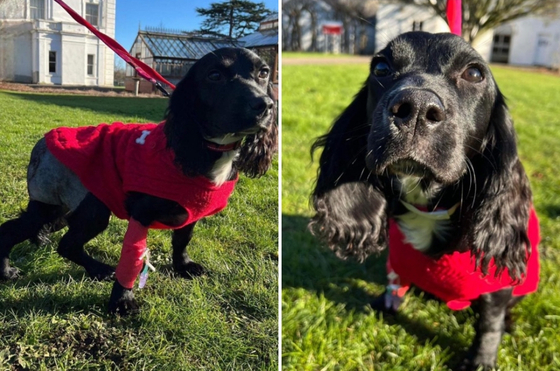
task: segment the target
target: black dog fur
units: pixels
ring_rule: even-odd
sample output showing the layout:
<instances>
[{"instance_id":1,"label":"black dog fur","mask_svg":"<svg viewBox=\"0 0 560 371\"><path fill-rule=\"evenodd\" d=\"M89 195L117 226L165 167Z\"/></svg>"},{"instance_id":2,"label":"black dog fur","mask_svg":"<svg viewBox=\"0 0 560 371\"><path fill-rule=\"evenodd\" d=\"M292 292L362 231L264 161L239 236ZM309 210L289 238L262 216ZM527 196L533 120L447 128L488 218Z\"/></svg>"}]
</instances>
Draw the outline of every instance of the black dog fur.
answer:
<instances>
[{"instance_id":1,"label":"black dog fur","mask_svg":"<svg viewBox=\"0 0 560 371\"><path fill-rule=\"evenodd\" d=\"M342 258L353 256L360 260L384 250L388 243L388 219L408 212L398 200L414 197L431 211L437 207L447 209L459 204L448 225L442 231L416 230L426 242L424 253L435 258L456 251L470 251L485 273L490 260L494 258L498 275L506 268L513 279L518 279L526 270L526 250L531 248L527 235L528 218L532 200L528 179L518 158L514 128L504 100L486 63L463 39L450 34L433 34L413 32L400 35L372 58L369 76L353 101L337 119L328 133L317 140L312 150L323 148L313 200L316 213L310 224L312 231L321 238ZM490 369L495 367L498 347L512 306L521 299L513 296L510 288L483 295L472 304L478 315L475 339L464 362L459 366L460 370ZM377 299L373 305L380 310L386 310ZM407 180L415 180L412 187Z\"/></svg>"},{"instance_id":2,"label":"black dog fur","mask_svg":"<svg viewBox=\"0 0 560 371\"><path fill-rule=\"evenodd\" d=\"M251 177L261 176L267 171L277 150L277 131L275 107L271 84L269 80L270 68L255 53L239 48L223 48L209 54L193 65L171 96L166 115L165 131L168 147L174 151L176 163L186 176L205 176L213 180L218 172L223 181L234 178L239 171ZM108 225L111 212L102 202L91 193L87 193L74 209L62 203L50 204L31 198L27 209L19 218L8 221L0 226L0 279L13 279L19 276L19 270L9 265L9 253L15 245L28 239L37 240L41 233L68 225L68 230L59 242L58 253L71 261L84 267L92 278L101 280L113 278L115 268L90 257L84 250L84 244L102 232ZM146 227L156 221L172 227L182 225L188 216L186 210L173 201L141 193L130 193L126 201L126 208L130 217L136 220ZM195 222L172 232L173 268L180 277L190 278L203 274L204 268L190 259L186 248L192 237ZM134 313L139 309L132 292L115 281L109 303L109 312L124 315ZM244 138L242 146L238 149L224 153L208 148L207 141L224 139L231 140ZM34 149L28 171L28 183L47 152L42 139ZM64 174L56 174L58 181L65 181Z\"/></svg>"}]
</instances>

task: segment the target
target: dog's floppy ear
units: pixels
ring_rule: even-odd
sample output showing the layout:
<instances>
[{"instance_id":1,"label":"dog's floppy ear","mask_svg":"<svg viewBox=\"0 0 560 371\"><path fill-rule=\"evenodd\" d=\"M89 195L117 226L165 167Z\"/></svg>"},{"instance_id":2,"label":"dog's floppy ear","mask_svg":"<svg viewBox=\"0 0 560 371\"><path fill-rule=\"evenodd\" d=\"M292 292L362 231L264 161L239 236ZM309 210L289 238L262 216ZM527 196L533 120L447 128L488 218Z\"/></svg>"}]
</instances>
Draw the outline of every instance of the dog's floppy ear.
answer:
<instances>
[{"instance_id":1,"label":"dog's floppy ear","mask_svg":"<svg viewBox=\"0 0 560 371\"><path fill-rule=\"evenodd\" d=\"M379 252L386 246L387 234L387 202L381 190L378 178L366 169L365 160L367 145L367 138L370 126L367 121L367 87L364 86L352 102L334 123L329 133L319 138L312 147L313 151L323 146L316 185L313 195L313 203L316 213L309 224L312 232L320 237L342 258L353 256L361 261L373 253Z\"/></svg>"},{"instance_id":2,"label":"dog's floppy ear","mask_svg":"<svg viewBox=\"0 0 560 371\"><path fill-rule=\"evenodd\" d=\"M477 186L480 190L476 195L470 211L472 221L470 234L473 254L476 258L477 263L485 274L492 257L497 267L496 275L501 274L506 267L512 279L519 279L526 270L527 255L531 247L527 233L529 215L532 199L529 183L518 157L514 127L502 94L498 90L487 133L484 139L481 154L473 162L477 178Z\"/></svg>"},{"instance_id":3,"label":"dog's floppy ear","mask_svg":"<svg viewBox=\"0 0 560 371\"><path fill-rule=\"evenodd\" d=\"M204 149L204 143L202 131L199 123L192 111L192 107L197 107L196 96L195 98L196 91L193 76L193 67L182 81L177 85L170 98L169 104L166 113L166 123L164 129L167 139L167 146L172 149L175 155L175 161L187 176L194 176L206 174L210 167L210 159L207 153Z\"/></svg>"},{"instance_id":4,"label":"dog's floppy ear","mask_svg":"<svg viewBox=\"0 0 560 371\"><path fill-rule=\"evenodd\" d=\"M276 120L277 116L276 99L271 82L268 86L267 92L271 99L275 102L271 114L271 121L268 126L267 130L246 137L240 150L240 154L235 163L236 168L250 177L258 177L264 175L271 166L274 154L277 152L278 144L278 126Z\"/></svg>"}]
</instances>

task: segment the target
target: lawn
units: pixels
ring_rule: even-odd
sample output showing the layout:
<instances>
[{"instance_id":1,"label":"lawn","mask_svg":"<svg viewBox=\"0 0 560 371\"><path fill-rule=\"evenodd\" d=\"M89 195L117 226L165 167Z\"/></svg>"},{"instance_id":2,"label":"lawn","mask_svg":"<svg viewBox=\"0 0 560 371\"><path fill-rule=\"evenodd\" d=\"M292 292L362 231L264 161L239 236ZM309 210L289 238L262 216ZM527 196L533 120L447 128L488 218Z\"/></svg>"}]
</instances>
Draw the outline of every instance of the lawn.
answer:
<instances>
[{"instance_id":1,"label":"lawn","mask_svg":"<svg viewBox=\"0 0 560 371\"><path fill-rule=\"evenodd\" d=\"M283 52L282 57L286 59L292 59L297 58L297 59L320 58L331 59L336 58L351 58L355 56L348 54L337 54L321 52Z\"/></svg>"},{"instance_id":2,"label":"lawn","mask_svg":"<svg viewBox=\"0 0 560 371\"><path fill-rule=\"evenodd\" d=\"M112 283L91 281L81 268L61 258L56 252L57 243L64 231L52 235L51 242L39 248L27 242L18 245L11 254L12 261L25 275L16 281L0 284L0 370L278 370L278 168L276 163L264 178L253 180L242 176L228 206L222 213L198 222L188 253L208 269L209 274L190 281L175 277L170 271L171 252L169 231L150 231L148 242L158 272L152 273L145 288L135 291L142 310L139 316L130 318L110 317L106 310ZM28 94L0 91L0 223L15 217L26 204L26 167L33 144L48 130L55 127L92 125L103 122L160 122L167 104L167 99ZM88 251L105 262L117 264L127 222L112 218L109 228L85 247Z\"/></svg>"},{"instance_id":3,"label":"lawn","mask_svg":"<svg viewBox=\"0 0 560 371\"><path fill-rule=\"evenodd\" d=\"M333 253L312 237L306 229L311 212L309 198L316 175L318 154L311 160L309 150L314 138L326 132L333 120L348 104L367 76L368 65L288 65L283 67L282 249L282 361L284 370L449 370L462 359L474 335L472 309L454 313L439 301L423 299L423 293L416 292L408 295L401 314L396 318L379 316L370 309L368 304L374 296L384 292L385 276L385 256L369 258L364 264L338 260ZM515 310L518 325L512 335L505 335L499 353L500 370L560 370L560 278L558 274L560 263L560 182L560 77L497 67L493 69L498 84L507 98L518 134L520 154L533 188L535 206L541 220L541 283L538 292L526 298Z\"/></svg>"}]
</instances>

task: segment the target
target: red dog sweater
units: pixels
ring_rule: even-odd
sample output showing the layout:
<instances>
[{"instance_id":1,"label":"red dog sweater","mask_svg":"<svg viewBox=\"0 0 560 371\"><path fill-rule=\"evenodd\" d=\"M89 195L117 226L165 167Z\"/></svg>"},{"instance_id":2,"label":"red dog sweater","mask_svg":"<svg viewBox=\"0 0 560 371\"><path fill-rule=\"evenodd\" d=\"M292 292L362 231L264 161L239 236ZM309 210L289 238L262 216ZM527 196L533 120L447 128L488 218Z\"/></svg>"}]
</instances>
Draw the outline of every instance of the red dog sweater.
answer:
<instances>
[{"instance_id":1,"label":"red dog sweater","mask_svg":"<svg viewBox=\"0 0 560 371\"><path fill-rule=\"evenodd\" d=\"M215 214L224 209L238 179L217 186L205 177L186 177L174 162L174 153L166 147L167 143L163 129L164 123L156 124L125 124L118 122L110 125L104 124L92 127L68 128L56 128L45 135L48 149L59 161L75 173L86 188L103 202L118 218L129 219L125 206L125 200L129 192L140 192L177 202L188 212L188 217L184 224L173 228L179 228L205 217ZM117 278L124 287L131 288L142 266L141 256L145 253L147 230L138 223L131 221L123 242L123 249L117 269ZM171 228L155 221L149 228L167 229Z\"/></svg>"},{"instance_id":2,"label":"red dog sweater","mask_svg":"<svg viewBox=\"0 0 560 371\"><path fill-rule=\"evenodd\" d=\"M487 276L483 274L480 268L475 268L475 262L469 252L447 254L436 260L429 257L417 250L410 244L405 242L405 237L395 221L391 220L389 231L389 256L387 264L388 275L390 282L389 288L397 298L397 304L408 288L410 284L414 284L421 289L434 295L446 302L449 308L453 310L460 310L470 306L471 302L483 294L494 292L507 287L513 287L513 296L520 296L528 294L537 290L539 278L539 261L538 244L540 240L538 220L535 211L531 208L528 226L528 235L531 245L531 253L528 260L526 275L517 283L510 278L507 268L498 278L494 276L496 266L493 259L490 263Z\"/></svg>"}]
</instances>

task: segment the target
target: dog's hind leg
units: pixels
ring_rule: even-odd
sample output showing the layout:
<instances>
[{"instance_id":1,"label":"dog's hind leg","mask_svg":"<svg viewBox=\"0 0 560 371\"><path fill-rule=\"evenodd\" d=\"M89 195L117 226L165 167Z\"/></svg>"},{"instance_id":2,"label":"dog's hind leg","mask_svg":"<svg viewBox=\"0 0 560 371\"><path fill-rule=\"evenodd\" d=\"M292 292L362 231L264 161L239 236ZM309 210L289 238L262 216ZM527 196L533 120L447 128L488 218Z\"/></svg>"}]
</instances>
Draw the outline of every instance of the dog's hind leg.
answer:
<instances>
[{"instance_id":1,"label":"dog's hind leg","mask_svg":"<svg viewBox=\"0 0 560 371\"><path fill-rule=\"evenodd\" d=\"M33 200L29 202L27 209L17 218L6 222L0 226L0 280L4 280L17 278L19 271L17 268L9 266L9 256L11 251L14 246L26 240L30 239L35 240L42 229L46 225L54 222L61 218L64 212L62 206L52 205Z\"/></svg>"},{"instance_id":2,"label":"dog's hind leg","mask_svg":"<svg viewBox=\"0 0 560 371\"><path fill-rule=\"evenodd\" d=\"M95 259L88 255L84 250L84 245L100 233L107 228L111 212L99 199L89 192L76 209L67 217L68 231L59 242L58 253L62 256L79 265L83 266L91 277L95 279L102 280L112 278L114 272L114 268Z\"/></svg>"},{"instance_id":3,"label":"dog's hind leg","mask_svg":"<svg viewBox=\"0 0 560 371\"><path fill-rule=\"evenodd\" d=\"M68 231L59 242L58 253L71 261L84 267L91 277L100 280L110 278L115 270L110 266L100 262L87 255L84 250L84 244L99 234L107 227L110 215L109 209L85 188L78 177L55 158L48 149L44 137L35 146L32 152L27 174L29 195L32 200L37 200L47 204L56 204L70 211L65 217L68 227ZM49 228L57 229L63 226L59 223L50 223Z\"/></svg>"},{"instance_id":4,"label":"dog's hind leg","mask_svg":"<svg viewBox=\"0 0 560 371\"><path fill-rule=\"evenodd\" d=\"M182 277L190 279L201 275L205 273L205 270L203 266L192 261L187 253L187 246L192 238L193 232L196 222L194 222L182 228L173 231L172 242L173 254L172 252L173 265L174 271Z\"/></svg>"}]
</instances>

